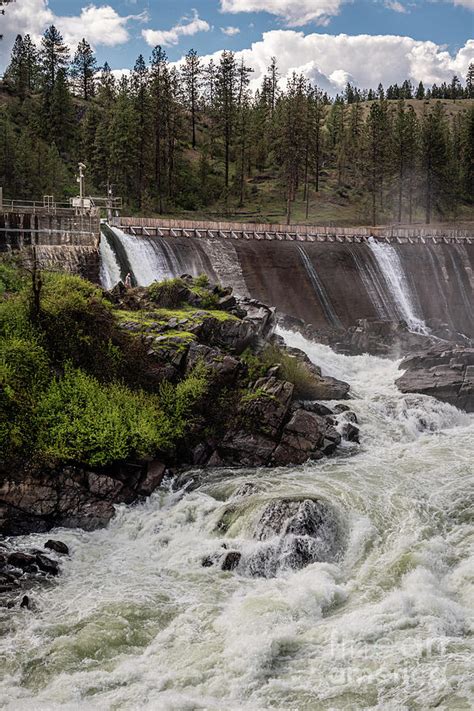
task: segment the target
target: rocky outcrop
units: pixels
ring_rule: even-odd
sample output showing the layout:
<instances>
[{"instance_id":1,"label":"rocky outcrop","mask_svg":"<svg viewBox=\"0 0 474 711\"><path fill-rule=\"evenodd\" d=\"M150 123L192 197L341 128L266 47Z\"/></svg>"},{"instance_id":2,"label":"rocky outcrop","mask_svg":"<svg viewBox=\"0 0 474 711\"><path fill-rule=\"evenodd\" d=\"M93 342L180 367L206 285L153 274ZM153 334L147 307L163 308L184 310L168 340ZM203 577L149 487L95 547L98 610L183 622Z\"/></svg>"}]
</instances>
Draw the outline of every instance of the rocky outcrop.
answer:
<instances>
[{"instance_id":1,"label":"rocky outcrop","mask_svg":"<svg viewBox=\"0 0 474 711\"><path fill-rule=\"evenodd\" d=\"M10 542L0 543L0 607L12 608L17 607L28 608L32 607L32 595L39 585L44 584L59 574L60 570L60 558L69 553L68 548L62 541L50 540L44 546L48 551L47 556L44 550L29 548L18 548ZM53 551L53 558L50 551Z\"/></svg>"},{"instance_id":2,"label":"rocky outcrop","mask_svg":"<svg viewBox=\"0 0 474 711\"><path fill-rule=\"evenodd\" d=\"M114 514L114 505L121 503L130 503L139 497L149 495L161 484L166 468L164 464L155 460L146 464L121 464L104 471L91 471L79 466L65 466L52 470L42 470L38 472L19 471L12 475L6 472L0 473L0 535L18 535L34 532L45 532L56 526L71 527L80 527L86 530L92 530L107 524Z\"/></svg>"},{"instance_id":3,"label":"rocky outcrop","mask_svg":"<svg viewBox=\"0 0 474 711\"><path fill-rule=\"evenodd\" d=\"M406 371L396 382L398 388L405 393L420 393L431 396L448 403L468 412L474 412L474 348L455 347L451 348L438 347L424 354L405 359L400 363L400 368Z\"/></svg>"},{"instance_id":4,"label":"rocky outcrop","mask_svg":"<svg viewBox=\"0 0 474 711\"><path fill-rule=\"evenodd\" d=\"M221 549L203 559L201 564L205 567L215 566L226 571L232 570L256 577L272 577L282 570L298 570L314 562L332 562L338 559L345 547L345 531L334 508L324 500L307 499L276 499L267 503L258 513L251 535L255 542L254 546L247 547L241 552L232 541L232 550L228 549L228 543L221 544ZM222 525L218 525L218 531L225 533L227 519L239 517L239 507L234 505L224 511L222 515ZM245 497L241 505L245 506Z\"/></svg>"},{"instance_id":5,"label":"rocky outcrop","mask_svg":"<svg viewBox=\"0 0 474 711\"><path fill-rule=\"evenodd\" d=\"M410 331L405 321L394 321L378 319L360 319L353 325L346 329L316 328L311 324L280 313L278 320L283 327L300 333L310 340L331 346L336 352L348 355L361 355L365 353L381 357L394 358L421 353L438 345L442 341L463 346L472 346L472 341L464 335L453 330L448 325L436 320L427 322L427 333L417 333Z\"/></svg>"},{"instance_id":6,"label":"rocky outcrop","mask_svg":"<svg viewBox=\"0 0 474 711\"><path fill-rule=\"evenodd\" d=\"M152 461L135 460L115 463L105 468L91 468L74 461L52 466L37 462L7 463L0 461L0 534L15 535L45 531L58 526L94 529L104 525L113 517L116 504L129 504L154 492L167 472L178 472L188 467L250 466L277 466L296 465L334 454L342 438L357 443L359 430L349 428L345 413L339 414L317 401L347 398L349 384L323 375L302 351L288 348L274 335L275 311L254 299L236 299L229 290L185 276L178 280L153 287L127 290L120 283L108 297L119 307L118 324L137 347L147 389L158 393L162 381L179 382L201 364L204 368L204 394L194 402L186 432L175 446L151 453ZM159 308L161 299L187 299L187 307ZM309 387L311 400L299 400L298 377ZM197 308L209 300L209 310ZM265 361L267 348L272 352Z\"/></svg>"},{"instance_id":7,"label":"rocky outcrop","mask_svg":"<svg viewBox=\"0 0 474 711\"><path fill-rule=\"evenodd\" d=\"M230 427L222 441L218 442L207 463L212 466L234 465L245 466L263 466L267 465L282 466L302 464L310 459L316 460L334 453L344 436L348 441L358 442L359 429L353 424L349 430L349 418L356 418L354 413L347 411L336 414L329 408L317 402L293 401L293 385L271 376L256 381L253 390L244 399L239 408L234 427ZM343 434L338 429L340 424Z\"/></svg>"}]
</instances>

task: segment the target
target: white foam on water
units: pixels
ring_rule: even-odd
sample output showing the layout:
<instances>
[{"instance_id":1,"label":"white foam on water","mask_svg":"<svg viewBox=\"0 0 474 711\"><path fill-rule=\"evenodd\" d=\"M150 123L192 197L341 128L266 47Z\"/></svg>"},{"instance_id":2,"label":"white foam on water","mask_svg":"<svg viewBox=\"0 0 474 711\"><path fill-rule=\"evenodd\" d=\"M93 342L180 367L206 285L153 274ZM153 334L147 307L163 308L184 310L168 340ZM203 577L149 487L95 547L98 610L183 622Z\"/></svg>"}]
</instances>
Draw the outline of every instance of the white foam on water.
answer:
<instances>
[{"instance_id":1,"label":"white foam on water","mask_svg":"<svg viewBox=\"0 0 474 711\"><path fill-rule=\"evenodd\" d=\"M120 265L118 263L116 256L105 235L101 233L100 244L100 281L102 286L107 290L111 289L120 281L121 275Z\"/></svg>"},{"instance_id":2,"label":"white foam on water","mask_svg":"<svg viewBox=\"0 0 474 711\"><path fill-rule=\"evenodd\" d=\"M400 259L394 247L387 243L382 243L371 237L368 241L369 246L375 257L396 305L398 309L400 317L405 320L409 328L416 332L426 334L428 333L428 329L424 321L418 314L410 288L407 277L405 273Z\"/></svg>"},{"instance_id":3,"label":"white foam on water","mask_svg":"<svg viewBox=\"0 0 474 711\"><path fill-rule=\"evenodd\" d=\"M209 472L201 486L190 493L161 491L136 507L121 506L107 529L89 533L77 530L64 530L22 538L22 543L41 547L48 537L58 537L70 546L71 557L63 561L63 574L53 586L31 593L36 609L0 612L2 669L0 684L0 706L13 711L30 709L220 709L251 711L268 709L308 711L338 709L468 709L474 704L470 679L473 644L473 418L431 398L403 395L396 390L397 363L369 356L345 357L288 331L281 332L292 346L303 348L325 373L350 381L354 397L349 403L361 422L361 445L358 453L287 468ZM254 507L279 497L320 498L335 508L348 536L341 560L331 563L314 563L299 571L284 570L268 580L201 566L202 558L219 550L222 544L251 547ZM229 503L240 513L226 535L215 527ZM249 480L257 485L249 497L232 498L233 491Z\"/></svg>"}]
</instances>

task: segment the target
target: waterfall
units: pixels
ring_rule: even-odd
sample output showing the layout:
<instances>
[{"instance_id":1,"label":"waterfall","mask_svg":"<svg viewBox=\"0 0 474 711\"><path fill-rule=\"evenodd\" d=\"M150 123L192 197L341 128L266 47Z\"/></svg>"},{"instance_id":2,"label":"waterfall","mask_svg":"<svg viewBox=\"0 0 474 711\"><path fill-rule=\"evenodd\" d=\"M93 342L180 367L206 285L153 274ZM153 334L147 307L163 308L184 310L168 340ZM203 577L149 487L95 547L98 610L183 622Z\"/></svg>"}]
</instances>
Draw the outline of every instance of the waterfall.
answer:
<instances>
[{"instance_id":1,"label":"waterfall","mask_svg":"<svg viewBox=\"0 0 474 711\"><path fill-rule=\"evenodd\" d=\"M114 287L121 280L121 269L115 253L110 244L105 234L103 233L100 240L100 282L103 287L108 290Z\"/></svg>"},{"instance_id":2,"label":"waterfall","mask_svg":"<svg viewBox=\"0 0 474 711\"><path fill-rule=\"evenodd\" d=\"M416 309L407 278L400 259L394 247L389 244L383 244L370 237L368 243L383 275L398 311L400 318L404 319L411 330L424 334L428 333L428 329L426 325L416 312Z\"/></svg>"},{"instance_id":3,"label":"waterfall","mask_svg":"<svg viewBox=\"0 0 474 711\"><path fill-rule=\"evenodd\" d=\"M373 265L371 259L372 253L361 253L360 247L356 246L350 245L350 251L358 271L366 290L379 318L384 319L394 318L394 314L386 300L383 288L377 268ZM367 261L363 258L367 256Z\"/></svg>"},{"instance_id":4,"label":"waterfall","mask_svg":"<svg viewBox=\"0 0 474 711\"><path fill-rule=\"evenodd\" d=\"M338 328L343 327L332 305L326 290L320 279L318 274L304 248L298 243L298 248L302 262L317 295L327 321L333 326Z\"/></svg>"}]
</instances>

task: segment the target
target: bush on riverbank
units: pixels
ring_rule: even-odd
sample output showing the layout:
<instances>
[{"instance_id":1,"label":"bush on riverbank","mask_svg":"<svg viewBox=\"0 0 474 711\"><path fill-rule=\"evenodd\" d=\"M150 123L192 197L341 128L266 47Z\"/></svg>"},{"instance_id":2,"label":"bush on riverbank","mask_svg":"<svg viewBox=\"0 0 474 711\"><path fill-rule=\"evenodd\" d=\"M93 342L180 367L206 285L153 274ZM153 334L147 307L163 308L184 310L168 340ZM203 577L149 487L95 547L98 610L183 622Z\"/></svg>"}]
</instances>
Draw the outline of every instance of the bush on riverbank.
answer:
<instances>
[{"instance_id":1,"label":"bush on riverbank","mask_svg":"<svg viewBox=\"0 0 474 711\"><path fill-rule=\"evenodd\" d=\"M139 387L140 379L136 372L140 367L141 348L138 341L118 328L111 305L96 286L77 277L60 274L44 275L39 314L33 318L30 308L31 284L11 269L0 271L4 292L0 305L0 450L4 461L20 457L48 463L76 461L96 467L132 457L143 457L160 451L170 453L192 425L192 411L208 387L206 370L198 366L177 385L163 384L158 392Z\"/></svg>"}]
</instances>

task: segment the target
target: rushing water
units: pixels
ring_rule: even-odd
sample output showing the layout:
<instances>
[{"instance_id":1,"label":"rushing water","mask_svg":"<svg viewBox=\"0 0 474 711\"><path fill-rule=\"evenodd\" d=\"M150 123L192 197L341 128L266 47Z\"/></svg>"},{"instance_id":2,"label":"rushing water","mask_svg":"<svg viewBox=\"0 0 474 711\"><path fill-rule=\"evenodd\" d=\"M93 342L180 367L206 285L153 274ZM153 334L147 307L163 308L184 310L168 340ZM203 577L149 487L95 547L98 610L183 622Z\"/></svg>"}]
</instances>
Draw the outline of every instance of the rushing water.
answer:
<instances>
[{"instance_id":1,"label":"rushing water","mask_svg":"<svg viewBox=\"0 0 474 711\"><path fill-rule=\"evenodd\" d=\"M414 296L410 287L399 256L393 246L389 244L384 244L372 238L368 242L368 243L377 261L388 287L398 311L399 317L405 320L411 330L422 333L428 333L427 325L419 315L417 306L414 301Z\"/></svg>"},{"instance_id":2,"label":"rushing water","mask_svg":"<svg viewBox=\"0 0 474 711\"><path fill-rule=\"evenodd\" d=\"M303 347L323 371L351 382L354 408L361 425L361 446L348 445L341 456L293 468L250 470L222 470L206 474L204 484L190 492L159 491L143 504L120 508L107 529L90 533L77 530L54 532L71 547L72 556L63 563L63 576L52 586L32 594L37 609L2 612L0 705L10 710L147 709L155 711L209 709L318 711L322 709L450 709L454 711L473 708L472 676L474 580L473 547L473 418L423 395L405 397L396 390L397 363L368 356L345 357L288 332L281 333L294 346ZM272 578L250 578L245 569L227 572L200 564L225 542L251 551L256 511L267 501L281 497L315 497L332 504L346 538L342 555L336 562L314 563L299 571L282 570ZM238 514L225 535L215 527L231 499ZM256 485L249 495L235 499L235 491L249 480ZM47 535L24 537L24 545L42 545Z\"/></svg>"}]
</instances>

